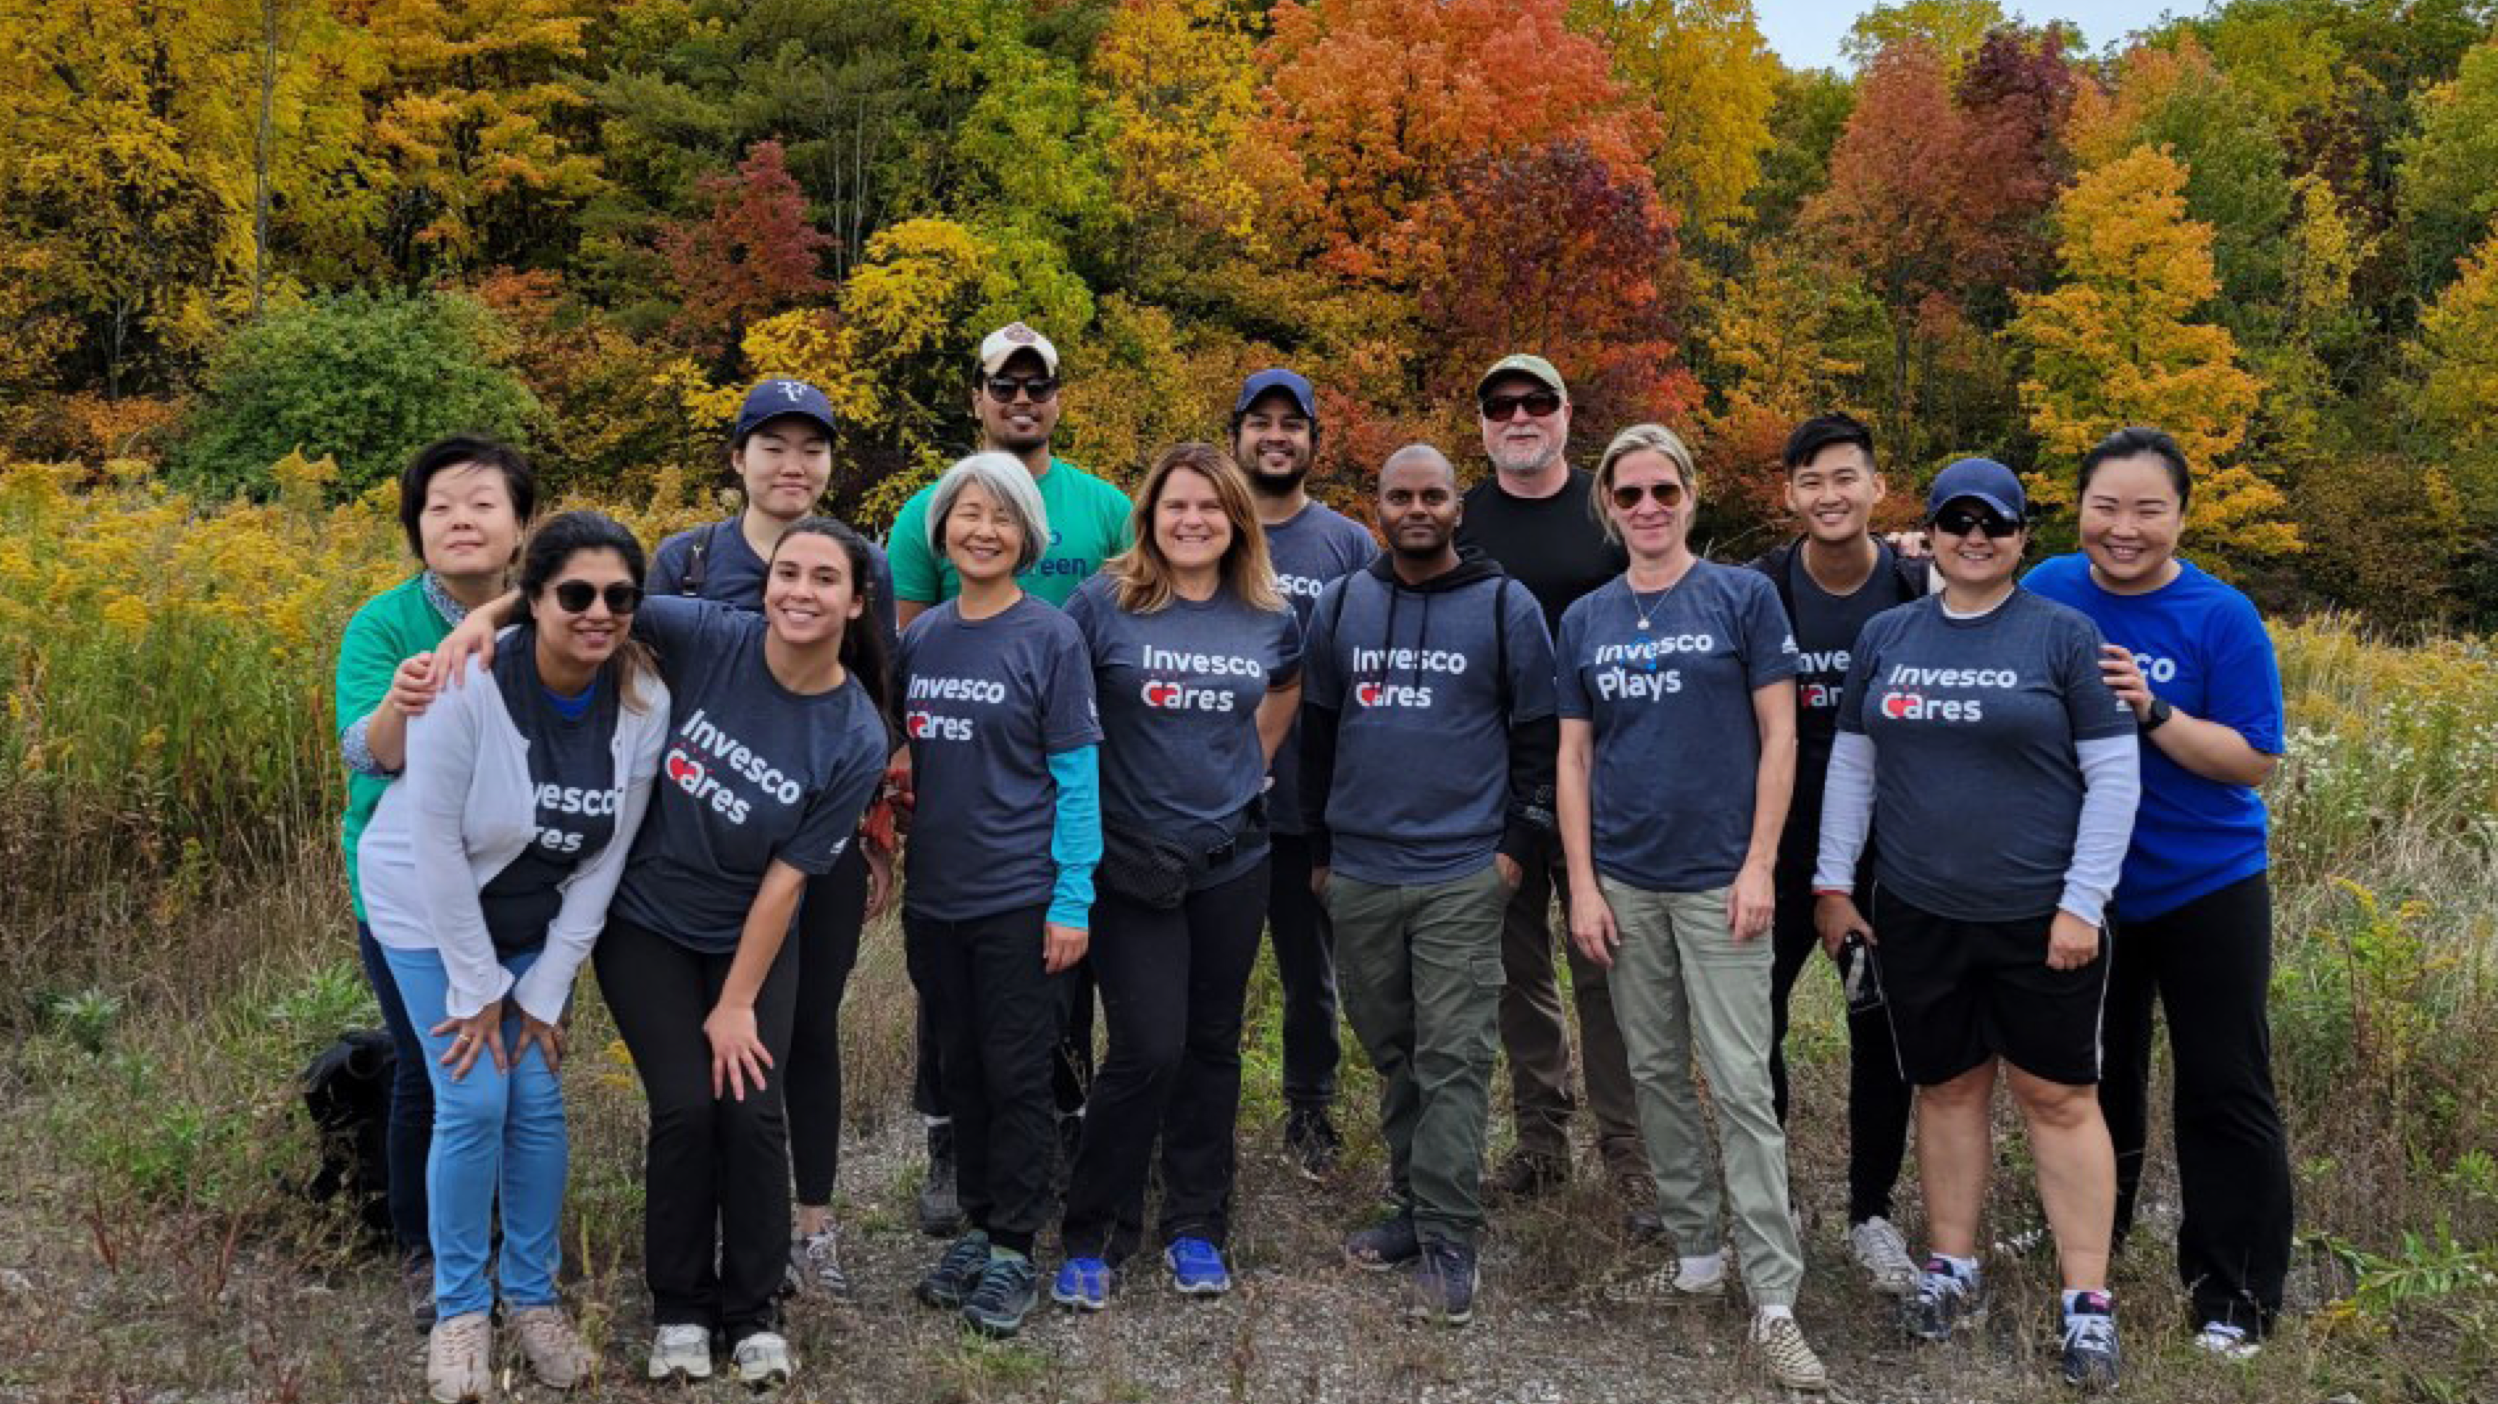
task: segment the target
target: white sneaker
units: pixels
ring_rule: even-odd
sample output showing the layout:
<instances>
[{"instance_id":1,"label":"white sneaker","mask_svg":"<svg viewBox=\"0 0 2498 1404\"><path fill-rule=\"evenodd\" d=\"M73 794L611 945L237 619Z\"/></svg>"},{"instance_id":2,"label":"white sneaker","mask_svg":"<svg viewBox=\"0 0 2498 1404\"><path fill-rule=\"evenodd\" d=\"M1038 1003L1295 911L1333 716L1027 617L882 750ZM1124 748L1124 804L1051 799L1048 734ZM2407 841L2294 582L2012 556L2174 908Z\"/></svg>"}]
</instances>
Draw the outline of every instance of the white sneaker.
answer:
<instances>
[{"instance_id":1,"label":"white sneaker","mask_svg":"<svg viewBox=\"0 0 2498 1404\"><path fill-rule=\"evenodd\" d=\"M2216 1358L2239 1362L2250 1360L2260 1353L2261 1344L2250 1338L2244 1328L2216 1320L2205 1323L2194 1338L2194 1346Z\"/></svg>"},{"instance_id":2,"label":"white sneaker","mask_svg":"<svg viewBox=\"0 0 2498 1404\"><path fill-rule=\"evenodd\" d=\"M487 1312L471 1312L437 1320L429 1333L426 1374L429 1397L437 1404L457 1404L485 1398L494 1388L491 1369L492 1327Z\"/></svg>"},{"instance_id":3,"label":"white sneaker","mask_svg":"<svg viewBox=\"0 0 2498 1404\"><path fill-rule=\"evenodd\" d=\"M1770 1374L1779 1385L1792 1390L1818 1392L1828 1388L1829 1378L1826 1368L1806 1343L1793 1314L1764 1312L1756 1313L1751 1339L1761 1350Z\"/></svg>"},{"instance_id":4,"label":"white sneaker","mask_svg":"<svg viewBox=\"0 0 2498 1404\"><path fill-rule=\"evenodd\" d=\"M1919 1264L1908 1254L1903 1235L1884 1217L1874 1216L1850 1228L1848 1238L1854 1258L1868 1275L1876 1292L1895 1297L1906 1297L1916 1289L1920 1271Z\"/></svg>"},{"instance_id":5,"label":"white sneaker","mask_svg":"<svg viewBox=\"0 0 2498 1404\"><path fill-rule=\"evenodd\" d=\"M673 1379L702 1380L710 1378L713 1370L710 1347L710 1331L706 1326L691 1324L660 1325L655 1334L647 1371L649 1379L661 1381Z\"/></svg>"},{"instance_id":6,"label":"white sneaker","mask_svg":"<svg viewBox=\"0 0 2498 1404\"><path fill-rule=\"evenodd\" d=\"M787 1384L793 1372L793 1363L786 1340L776 1332L759 1331L740 1340L734 1349L730 1377L733 1381L756 1388Z\"/></svg>"}]
</instances>

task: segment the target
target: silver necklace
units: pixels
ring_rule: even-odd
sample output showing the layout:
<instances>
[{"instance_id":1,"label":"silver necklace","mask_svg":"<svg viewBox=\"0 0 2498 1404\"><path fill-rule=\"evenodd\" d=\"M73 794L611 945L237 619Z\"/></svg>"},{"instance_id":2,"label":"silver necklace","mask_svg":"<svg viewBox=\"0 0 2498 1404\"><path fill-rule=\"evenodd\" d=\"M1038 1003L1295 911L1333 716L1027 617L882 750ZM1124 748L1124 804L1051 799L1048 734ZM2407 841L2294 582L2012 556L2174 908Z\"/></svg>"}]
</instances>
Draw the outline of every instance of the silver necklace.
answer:
<instances>
[{"instance_id":1,"label":"silver necklace","mask_svg":"<svg viewBox=\"0 0 2498 1404\"><path fill-rule=\"evenodd\" d=\"M1658 591L1654 600L1645 600L1635 588L1630 588L1637 616L1637 628L1641 631L1649 631L1652 614L1680 584L1679 578ZM1628 576L1624 581L1628 589Z\"/></svg>"}]
</instances>

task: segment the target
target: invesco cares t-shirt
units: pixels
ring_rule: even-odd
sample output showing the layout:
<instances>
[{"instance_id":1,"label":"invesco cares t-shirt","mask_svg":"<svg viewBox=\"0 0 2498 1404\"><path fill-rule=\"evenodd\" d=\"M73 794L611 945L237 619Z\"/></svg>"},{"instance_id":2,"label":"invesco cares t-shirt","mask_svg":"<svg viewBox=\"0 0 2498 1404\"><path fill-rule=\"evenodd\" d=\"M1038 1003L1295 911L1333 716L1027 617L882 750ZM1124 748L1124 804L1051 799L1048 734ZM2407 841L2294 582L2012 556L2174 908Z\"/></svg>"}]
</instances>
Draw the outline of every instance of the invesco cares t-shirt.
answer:
<instances>
[{"instance_id":1,"label":"invesco cares t-shirt","mask_svg":"<svg viewBox=\"0 0 2498 1404\"><path fill-rule=\"evenodd\" d=\"M1856 641L1839 731L1867 735L1876 746L1874 831L1884 836L1875 861L1877 878L1914 906L1962 921L2009 921L2041 916L2056 909L2072 854L2084 791L2076 747L2080 741L2133 736L2136 721L2102 681L2097 663L2100 634L2087 616L2018 588L2001 605L1979 618L1953 619L1936 595L1876 615Z\"/></svg>"},{"instance_id":2,"label":"invesco cares t-shirt","mask_svg":"<svg viewBox=\"0 0 2498 1404\"><path fill-rule=\"evenodd\" d=\"M619 716L613 687L597 686L578 715L568 716L555 704L536 671L534 629L524 624L499 643L493 667L494 680L510 718L526 742L527 764L534 793L535 835L530 844L491 878L478 893L482 915L496 951L507 955L540 948L562 904L561 886L579 866L612 841L623 792L615 777L613 741Z\"/></svg>"},{"instance_id":3,"label":"invesco cares t-shirt","mask_svg":"<svg viewBox=\"0 0 2498 1404\"><path fill-rule=\"evenodd\" d=\"M905 908L912 914L935 921L964 921L1049 902L1057 870L1050 850L1058 788L1047 764L1052 755L1101 742L1093 679L1083 635L1066 615L1027 594L995 617L968 622L952 600L922 613L904 632L896 670L913 770L913 826L906 852Z\"/></svg>"},{"instance_id":4,"label":"invesco cares t-shirt","mask_svg":"<svg viewBox=\"0 0 2498 1404\"><path fill-rule=\"evenodd\" d=\"M1753 570L1699 561L1662 596L1635 595L1621 576L1566 609L1557 645L1559 715L1593 724L1592 819L1595 865L1608 877L1650 892L1703 892L1732 885L1750 846L1760 748L1754 690L1794 677L1797 651L1774 586Z\"/></svg>"},{"instance_id":5,"label":"invesco cares t-shirt","mask_svg":"<svg viewBox=\"0 0 2498 1404\"><path fill-rule=\"evenodd\" d=\"M1301 630L1293 610L1257 608L1226 589L1201 602L1176 598L1149 614L1120 609L1113 580L1098 576L1079 589L1065 607L1090 649L1103 734L1102 803L1105 818L1202 852L1226 841L1237 815L1264 789L1265 762L1255 717L1268 692L1294 683L1300 666ZM1267 850L1262 838L1199 877L1200 888L1229 880L1253 867Z\"/></svg>"},{"instance_id":6,"label":"invesco cares t-shirt","mask_svg":"<svg viewBox=\"0 0 2498 1404\"><path fill-rule=\"evenodd\" d=\"M2231 727L2259 752L2277 755L2283 748L2284 706L2275 650L2257 609L2242 593L2186 561L2170 583L2142 595L2119 595L2104 590L2091 579L2087 556L2073 554L2046 561L2027 575L2024 587L2078 609L2097 624L2107 639L2131 650L2151 692L2191 716ZM2148 737L2141 747L2142 794L2115 904L2119 917L2146 921L2266 869L2268 814L2260 794L2250 787L2206 779L2183 768Z\"/></svg>"},{"instance_id":7,"label":"invesco cares t-shirt","mask_svg":"<svg viewBox=\"0 0 2498 1404\"><path fill-rule=\"evenodd\" d=\"M734 951L765 873L776 859L812 877L828 871L855 836L860 818L882 776L887 752L887 730L857 677L819 695L792 693L773 675L765 657L766 622L760 615L708 601L651 595L634 617L634 636L652 644L671 694L671 716L655 796L614 903L619 915L701 952Z\"/></svg>"},{"instance_id":8,"label":"invesco cares t-shirt","mask_svg":"<svg viewBox=\"0 0 2498 1404\"><path fill-rule=\"evenodd\" d=\"M1104 562L1131 546L1130 519L1133 503L1118 487L1053 457L1049 471L1036 480L1051 535L1036 563L1017 574L1017 583L1030 595L1061 606ZM933 484L910 497L896 517L886 545L895 589L900 598L930 604L951 600L960 592L959 578L950 561L929 546L927 516Z\"/></svg>"},{"instance_id":9,"label":"invesco cares t-shirt","mask_svg":"<svg viewBox=\"0 0 2498 1404\"><path fill-rule=\"evenodd\" d=\"M1306 634L1314 605L1327 584L1367 565L1378 553L1378 546L1367 527L1314 500L1288 521L1265 527L1266 540L1277 583ZM1270 768L1272 783L1268 790L1270 825L1275 833L1301 834L1299 727L1297 716Z\"/></svg>"},{"instance_id":10,"label":"invesco cares t-shirt","mask_svg":"<svg viewBox=\"0 0 2498 1404\"><path fill-rule=\"evenodd\" d=\"M1328 586L1313 613L1303 680L1306 704L1339 710L1332 786L1324 802L1335 871L1379 885L1422 886L1468 877L1491 861L1505 824L1509 802L1508 733L1512 723L1549 717L1554 711L1553 655L1541 608L1529 590L1504 576L1460 566L1475 577L1452 588L1414 590L1385 580L1377 569L1360 570Z\"/></svg>"}]
</instances>

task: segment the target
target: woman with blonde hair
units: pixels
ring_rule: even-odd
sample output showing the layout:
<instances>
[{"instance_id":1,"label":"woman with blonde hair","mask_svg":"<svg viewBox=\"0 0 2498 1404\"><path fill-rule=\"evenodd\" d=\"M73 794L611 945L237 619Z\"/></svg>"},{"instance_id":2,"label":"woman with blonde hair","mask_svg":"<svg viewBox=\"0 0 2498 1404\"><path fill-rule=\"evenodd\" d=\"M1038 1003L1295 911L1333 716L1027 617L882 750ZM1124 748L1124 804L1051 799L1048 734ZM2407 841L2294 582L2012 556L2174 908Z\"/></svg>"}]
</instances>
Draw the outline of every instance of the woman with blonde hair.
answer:
<instances>
[{"instance_id":1,"label":"woman with blonde hair","mask_svg":"<svg viewBox=\"0 0 2498 1404\"><path fill-rule=\"evenodd\" d=\"M1087 643L1105 740L1102 795L1104 846L1091 957L1108 1024L1108 1052L1093 1084L1061 1229L1067 1257L1051 1287L1054 1300L1084 1311L1104 1308L1113 1271L1139 1247L1148 1166L1159 1140L1163 1195L1157 1235L1176 1291L1215 1296L1231 1287L1223 1252L1233 1187L1243 1003L1264 927L1270 850L1262 796L1268 767L1298 708L1301 640L1297 618L1278 591L1246 478L1225 451L1206 443L1184 443L1165 450L1148 472L1133 513L1134 546L1077 591L1066 608Z\"/></svg>"}]
</instances>

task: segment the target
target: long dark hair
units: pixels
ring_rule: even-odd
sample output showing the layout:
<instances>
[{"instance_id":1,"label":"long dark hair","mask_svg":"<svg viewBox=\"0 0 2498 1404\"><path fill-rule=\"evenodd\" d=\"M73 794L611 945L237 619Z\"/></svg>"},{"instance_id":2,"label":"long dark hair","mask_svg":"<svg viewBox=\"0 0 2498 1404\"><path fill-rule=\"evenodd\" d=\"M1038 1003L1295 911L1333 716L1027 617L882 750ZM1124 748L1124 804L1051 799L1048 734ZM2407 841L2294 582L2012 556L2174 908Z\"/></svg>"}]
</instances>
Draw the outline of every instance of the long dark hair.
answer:
<instances>
[{"instance_id":1,"label":"long dark hair","mask_svg":"<svg viewBox=\"0 0 2498 1404\"><path fill-rule=\"evenodd\" d=\"M855 598L862 604L858 620L844 624L838 656L844 668L859 681L891 735L900 735L894 710L889 662L877 618L872 566L872 547L855 530L833 518L812 515L793 523L784 530L772 553L773 562L790 538L803 534L825 537L841 547L848 562Z\"/></svg>"},{"instance_id":2,"label":"long dark hair","mask_svg":"<svg viewBox=\"0 0 2498 1404\"><path fill-rule=\"evenodd\" d=\"M551 516L532 532L524 548L518 584L521 616L534 621L534 603L575 555L588 551L613 550L621 557L636 588L645 584L646 558L640 543L629 529L604 514L576 509ZM628 633L600 672L617 685L622 702L637 712L643 709L644 680L658 676L648 650Z\"/></svg>"}]
</instances>

